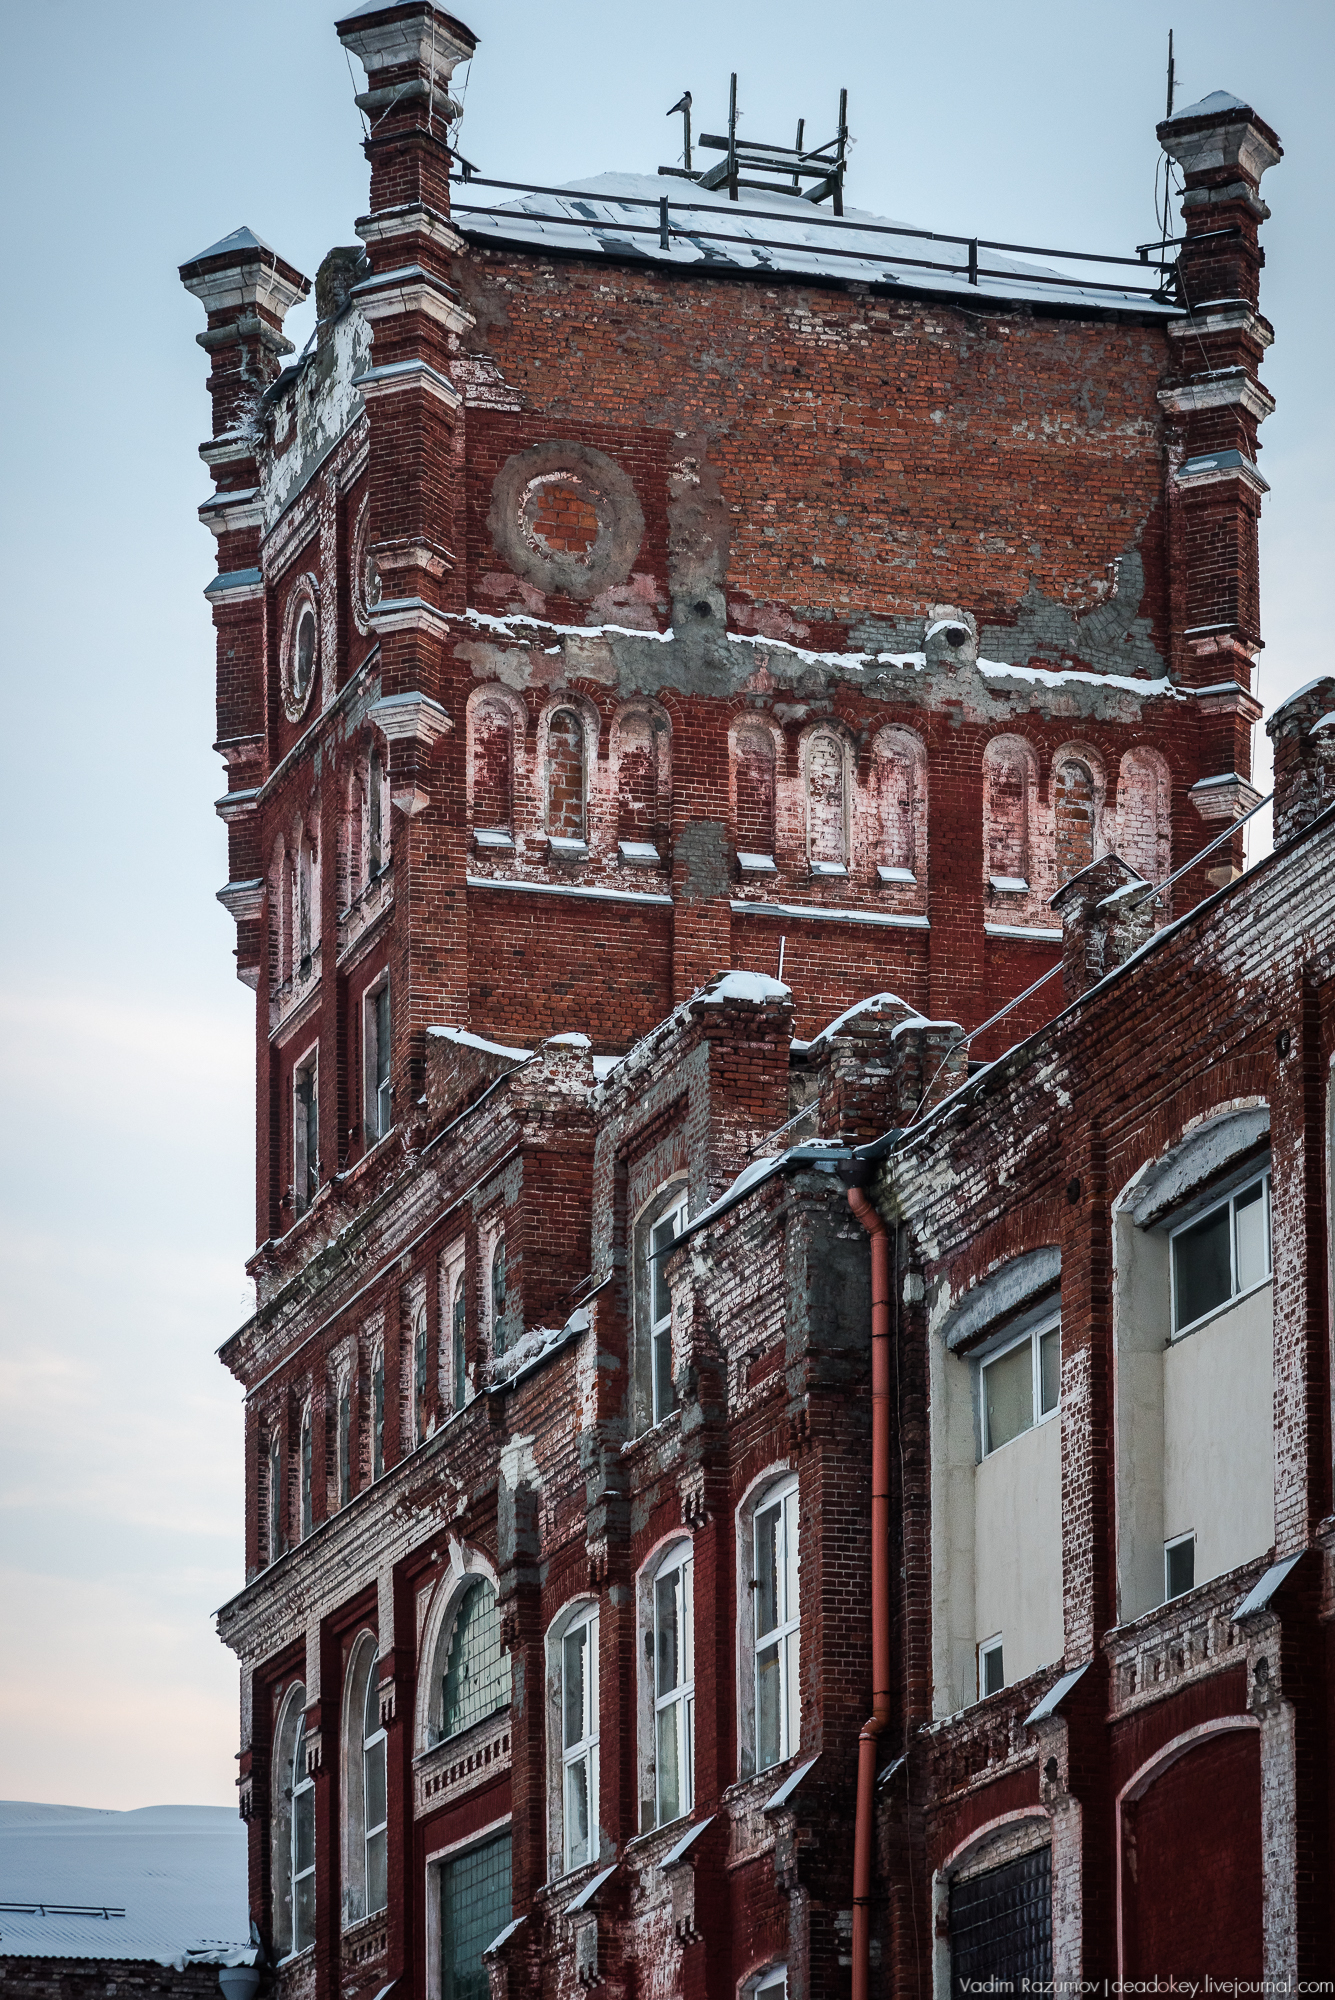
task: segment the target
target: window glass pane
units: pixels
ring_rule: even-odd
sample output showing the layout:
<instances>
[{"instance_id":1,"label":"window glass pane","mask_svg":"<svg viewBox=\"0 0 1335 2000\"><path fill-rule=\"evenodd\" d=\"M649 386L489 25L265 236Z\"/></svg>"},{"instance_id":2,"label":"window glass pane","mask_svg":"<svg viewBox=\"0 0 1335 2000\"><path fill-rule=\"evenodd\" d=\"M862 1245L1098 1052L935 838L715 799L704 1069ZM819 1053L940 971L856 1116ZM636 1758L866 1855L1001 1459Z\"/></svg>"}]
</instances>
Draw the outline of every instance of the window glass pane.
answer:
<instances>
[{"instance_id":1,"label":"window glass pane","mask_svg":"<svg viewBox=\"0 0 1335 2000\"><path fill-rule=\"evenodd\" d=\"M1264 1182L1258 1182L1235 1197L1236 1257L1238 1290L1245 1290L1263 1281L1269 1268L1266 1188Z\"/></svg>"},{"instance_id":2,"label":"window glass pane","mask_svg":"<svg viewBox=\"0 0 1335 2000\"><path fill-rule=\"evenodd\" d=\"M666 1274L667 1255L674 1240L673 1216L668 1216L654 1226L651 1236L652 1271L652 1317L656 1324L671 1313L670 1289Z\"/></svg>"},{"instance_id":3,"label":"window glass pane","mask_svg":"<svg viewBox=\"0 0 1335 2000\"><path fill-rule=\"evenodd\" d=\"M368 1915L387 1908L387 1832L383 1829L367 1839L366 1854L367 1879L366 1902Z\"/></svg>"},{"instance_id":4,"label":"window glass pane","mask_svg":"<svg viewBox=\"0 0 1335 2000\"><path fill-rule=\"evenodd\" d=\"M798 1498L797 1491L791 1491L784 1500L784 1590L783 1613L785 1620L796 1619L799 1614L799 1596L798 1575L799 1565Z\"/></svg>"},{"instance_id":5,"label":"window glass pane","mask_svg":"<svg viewBox=\"0 0 1335 2000\"><path fill-rule=\"evenodd\" d=\"M1060 1347L1060 1328L1054 1328L1040 1336L1041 1414L1045 1415L1056 1409L1059 1401L1061 1356Z\"/></svg>"},{"instance_id":6,"label":"window glass pane","mask_svg":"<svg viewBox=\"0 0 1335 2000\"><path fill-rule=\"evenodd\" d=\"M1004 1688L1003 1649L1001 1645L995 1645L982 1654L982 1694L986 1696L999 1692Z\"/></svg>"},{"instance_id":7,"label":"window glass pane","mask_svg":"<svg viewBox=\"0 0 1335 2000\"><path fill-rule=\"evenodd\" d=\"M378 1659L373 1657L368 1674L363 1719L363 1737L364 1741L377 1733L380 1726L378 1686Z\"/></svg>"},{"instance_id":8,"label":"window glass pane","mask_svg":"<svg viewBox=\"0 0 1335 2000\"><path fill-rule=\"evenodd\" d=\"M678 1733L681 1704L675 1703L660 1710L657 1717L657 1737L656 1746L658 1806L658 1823L663 1824L679 1817L682 1810L679 1777L679 1742Z\"/></svg>"},{"instance_id":9,"label":"window glass pane","mask_svg":"<svg viewBox=\"0 0 1335 2000\"><path fill-rule=\"evenodd\" d=\"M1033 1423L1032 1343L1028 1340L984 1367L983 1376L986 1428L986 1450L992 1451L1028 1429Z\"/></svg>"},{"instance_id":10,"label":"window glass pane","mask_svg":"<svg viewBox=\"0 0 1335 2000\"><path fill-rule=\"evenodd\" d=\"M300 1873L314 1865L314 1797L313 1786L307 1783L295 1791L292 1810L293 1838L293 1864L295 1873Z\"/></svg>"},{"instance_id":11,"label":"window glass pane","mask_svg":"<svg viewBox=\"0 0 1335 2000\"><path fill-rule=\"evenodd\" d=\"M1169 1600L1194 1589L1194 1535L1178 1542L1166 1548L1166 1594Z\"/></svg>"},{"instance_id":12,"label":"window glass pane","mask_svg":"<svg viewBox=\"0 0 1335 2000\"><path fill-rule=\"evenodd\" d=\"M1176 1328L1185 1327L1228 1300L1232 1290L1229 1233L1229 1204L1225 1203L1173 1238Z\"/></svg>"},{"instance_id":13,"label":"window glass pane","mask_svg":"<svg viewBox=\"0 0 1335 2000\"><path fill-rule=\"evenodd\" d=\"M771 1631L782 1621L779 1579L779 1550L781 1506L775 1505L757 1514L756 1523L755 1630L758 1639Z\"/></svg>"},{"instance_id":14,"label":"window glass pane","mask_svg":"<svg viewBox=\"0 0 1335 2000\"><path fill-rule=\"evenodd\" d=\"M782 1753L786 1756L794 1754L800 1742L799 1634L794 1631L785 1639L785 1679L786 1731Z\"/></svg>"},{"instance_id":15,"label":"window glass pane","mask_svg":"<svg viewBox=\"0 0 1335 2000\"><path fill-rule=\"evenodd\" d=\"M588 1761L582 1756L578 1761L567 1766L565 1776L565 1826L567 1846L567 1866L572 1869L584 1865L589 1858L589 1830Z\"/></svg>"},{"instance_id":16,"label":"window glass pane","mask_svg":"<svg viewBox=\"0 0 1335 2000\"><path fill-rule=\"evenodd\" d=\"M680 1571L675 1569L668 1574L657 1579L655 1585L656 1666L656 1693L661 1696L675 1689L679 1683L679 1667L678 1590Z\"/></svg>"},{"instance_id":17,"label":"window glass pane","mask_svg":"<svg viewBox=\"0 0 1335 2000\"><path fill-rule=\"evenodd\" d=\"M338 1417L338 1441L339 1461L338 1468L340 1505L348 1505L351 1496L350 1426L351 1420L351 1406L350 1391L346 1389L340 1395Z\"/></svg>"},{"instance_id":18,"label":"window glass pane","mask_svg":"<svg viewBox=\"0 0 1335 2000\"><path fill-rule=\"evenodd\" d=\"M386 1820L386 1740L381 1736L370 1750L365 1753L365 1823L368 1831L384 1825Z\"/></svg>"},{"instance_id":19,"label":"window glass pane","mask_svg":"<svg viewBox=\"0 0 1335 2000\"><path fill-rule=\"evenodd\" d=\"M675 1408L675 1393L672 1378L672 1354L670 1329L656 1336L653 1341L654 1402L653 1415L655 1423L659 1422Z\"/></svg>"},{"instance_id":20,"label":"window glass pane","mask_svg":"<svg viewBox=\"0 0 1335 2000\"><path fill-rule=\"evenodd\" d=\"M783 1754L782 1735L782 1697L779 1644L775 1643L764 1648L757 1654L756 1671L756 1712L757 1768L762 1770L778 1762Z\"/></svg>"},{"instance_id":21,"label":"window glass pane","mask_svg":"<svg viewBox=\"0 0 1335 2000\"><path fill-rule=\"evenodd\" d=\"M314 1899L315 1881L313 1871L294 1883L294 1924L293 1947L295 1951L305 1950L313 1941L314 1931Z\"/></svg>"},{"instance_id":22,"label":"window glass pane","mask_svg":"<svg viewBox=\"0 0 1335 2000\"><path fill-rule=\"evenodd\" d=\"M481 1956L511 1920L511 1867L509 1834L461 1856L441 1869L442 2000L489 2000L489 1977Z\"/></svg>"},{"instance_id":23,"label":"window glass pane","mask_svg":"<svg viewBox=\"0 0 1335 2000\"><path fill-rule=\"evenodd\" d=\"M464 1407L466 1390L465 1353L465 1297L462 1282L456 1292L453 1309L453 1378L454 1407L457 1412Z\"/></svg>"},{"instance_id":24,"label":"window glass pane","mask_svg":"<svg viewBox=\"0 0 1335 2000\"><path fill-rule=\"evenodd\" d=\"M424 1309L419 1315L416 1328L414 1346L414 1426L416 1442L421 1443L426 1435L427 1345L427 1332L426 1315Z\"/></svg>"},{"instance_id":25,"label":"window glass pane","mask_svg":"<svg viewBox=\"0 0 1335 2000\"><path fill-rule=\"evenodd\" d=\"M372 1388L373 1419L372 1464L373 1478L379 1478L384 1473L383 1443L384 1411L384 1371L383 1356L378 1356L374 1365Z\"/></svg>"},{"instance_id":26,"label":"window glass pane","mask_svg":"<svg viewBox=\"0 0 1335 2000\"><path fill-rule=\"evenodd\" d=\"M509 1704L511 1691L511 1664L508 1652L502 1650L497 1599L489 1584L479 1581L469 1587L453 1625L444 1682L443 1707L443 1735L451 1736Z\"/></svg>"},{"instance_id":27,"label":"window glass pane","mask_svg":"<svg viewBox=\"0 0 1335 2000\"><path fill-rule=\"evenodd\" d=\"M301 1436L301 1530L303 1538L308 1537L312 1531L312 1441L309 1415L303 1421Z\"/></svg>"},{"instance_id":28,"label":"window glass pane","mask_svg":"<svg viewBox=\"0 0 1335 2000\"><path fill-rule=\"evenodd\" d=\"M564 1683L563 1718L564 1746L567 1750L582 1741L585 1735L585 1663L589 1628L583 1624L566 1634L563 1643Z\"/></svg>"}]
</instances>

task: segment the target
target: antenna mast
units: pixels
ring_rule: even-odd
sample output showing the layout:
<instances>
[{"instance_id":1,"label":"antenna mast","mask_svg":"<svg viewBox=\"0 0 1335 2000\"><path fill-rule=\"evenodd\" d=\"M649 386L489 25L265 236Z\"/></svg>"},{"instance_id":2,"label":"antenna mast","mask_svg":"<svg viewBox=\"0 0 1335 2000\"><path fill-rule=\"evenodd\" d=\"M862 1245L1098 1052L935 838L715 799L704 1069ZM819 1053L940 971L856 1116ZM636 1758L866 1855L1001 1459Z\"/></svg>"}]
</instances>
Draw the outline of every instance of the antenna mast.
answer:
<instances>
[{"instance_id":1,"label":"antenna mast","mask_svg":"<svg viewBox=\"0 0 1335 2000\"><path fill-rule=\"evenodd\" d=\"M1166 119L1171 119L1173 115L1175 90L1174 36L1170 27L1168 38L1167 93Z\"/></svg>"}]
</instances>

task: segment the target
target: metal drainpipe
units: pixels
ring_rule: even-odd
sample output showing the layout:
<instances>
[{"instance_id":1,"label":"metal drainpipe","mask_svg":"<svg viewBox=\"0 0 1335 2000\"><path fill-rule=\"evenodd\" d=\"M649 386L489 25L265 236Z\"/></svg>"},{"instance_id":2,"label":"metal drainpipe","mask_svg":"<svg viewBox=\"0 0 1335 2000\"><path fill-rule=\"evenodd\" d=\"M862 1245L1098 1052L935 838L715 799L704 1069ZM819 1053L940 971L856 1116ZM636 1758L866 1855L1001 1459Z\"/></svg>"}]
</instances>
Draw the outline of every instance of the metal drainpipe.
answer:
<instances>
[{"instance_id":1,"label":"metal drainpipe","mask_svg":"<svg viewBox=\"0 0 1335 2000\"><path fill-rule=\"evenodd\" d=\"M848 1188L849 1205L870 1237L872 1277L872 1451L871 1562L873 1710L860 1731L855 1828L852 1951L852 2000L870 2000L870 1927L873 1867L875 1781L878 1739L890 1720L891 1689L889 1617L890 1459L891 1360L889 1235L873 1204L859 1187Z\"/></svg>"}]
</instances>

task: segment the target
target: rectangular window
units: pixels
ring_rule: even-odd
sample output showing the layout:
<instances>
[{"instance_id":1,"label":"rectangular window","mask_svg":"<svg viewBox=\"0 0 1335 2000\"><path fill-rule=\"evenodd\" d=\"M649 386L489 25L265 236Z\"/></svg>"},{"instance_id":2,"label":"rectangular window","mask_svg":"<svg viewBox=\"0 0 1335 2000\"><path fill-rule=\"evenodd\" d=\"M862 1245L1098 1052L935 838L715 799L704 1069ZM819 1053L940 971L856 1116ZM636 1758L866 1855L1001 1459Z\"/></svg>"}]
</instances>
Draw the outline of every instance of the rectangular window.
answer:
<instances>
[{"instance_id":1,"label":"rectangular window","mask_svg":"<svg viewBox=\"0 0 1335 2000\"><path fill-rule=\"evenodd\" d=\"M488 2000L491 1986L482 1955L511 1920L511 1839L508 1833L445 1863L440 1870L441 1922L441 2000Z\"/></svg>"},{"instance_id":2,"label":"rectangular window","mask_svg":"<svg viewBox=\"0 0 1335 2000\"><path fill-rule=\"evenodd\" d=\"M657 1424L675 1408L675 1393L672 1376L672 1302L666 1271L667 1254L688 1220L688 1200L684 1188L650 1230L648 1283L651 1321L652 1423Z\"/></svg>"},{"instance_id":3,"label":"rectangular window","mask_svg":"<svg viewBox=\"0 0 1335 2000\"><path fill-rule=\"evenodd\" d=\"M413 1445L419 1445L425 1441L427 1434L428 1336L426 1307L422 1305L416 1316L414 1330L413 1359Z\"/></svg>"},{"instance_id":4,"label":"rectangular window","mask_svg":"<svg viewBox=\"0 0 1335 2000\"><path fill-rule=\"evenodd\" d=\"M300 1435L300 1526L302 1539L310 1537L313 1525L312 1443L311 1414L308 1409L303 1416Z\"/></svg>"},{"instance_id":5,"label":"rectangular window","mask_svg":"<svg viewBox=\"0 0 1335 2000\"><path fill-rule=\"evenodd\" d=\"M340 1391L338 1405L338 1434L337 1439L338 1461L338 1495L340 1507L347 1506L352 1496L351 1447L351 1385L347 1382Z\"/></svg>"},{"instance_id":6,"label":"rectangular window","mask_svg":"<svg viewBox=\"0 0 1335 2000\"><path fill-rule=\"evenodd\" d=\"M313 1053L294 1070L293 1094L294 1209L297 1216L304 1214L319 1191L318 1057Z\"/></svg>"},{"instance_id":7,"label":"rectangular window","mask_svg":"<svg viewBox=\"0 0 1335 2000\"><path fill-rule=\"evenodd\" d=\"M800 1738L798 1546L798 1490L795 1482L756 1510L754 1526L755 1666L755 1713L757 1770L767 1769L795 1754Z\"/></svg>"},{"instance_id":8,"label":"rectangular window","mask_svg":"<svg viewBox=\"0 0 1335 2000\"><path fill-rule=\"evenodd\" d=\"M1173 1539L1165 1544L1165 1600L1171 1600L1192 1590L1195 1586L1194 1566L1195 1532Z\"/></svg>"},{"instance_id":9,"label":"rectangular window","mask_svg":"<svg viewBox=\"0 0 1335 2000\"><path fill-rule=\"evenodd\" d=\"M387 1907L387 1738L380 1721L378 1679L378 1660L373 1659L369 1669L363 1723L363 1800L365 1835L366 1908L368 1915Z\"/></svg>"},{"instance_id":10,"label":"rectangular window","mask_svg":"<svg viewBox=\"0 0 1335 2000\"><path fill-rule=\"evenodd\" d=\"M979 1699L1001 1691L1005 1686L1002 1637L998 1636L982 1643L979 1648Z\"/></svg>"},{"instance_id":11,"label":"rectangular window","mask_svg":"<svg viewBox=\"0 0 1335 2000\"><path fill-rule=\"evenodd\" d=\"M391 1036L390 989L387 979L376 989L365 996L363 1006L364 1072L364 1124L367 1146L374 1145L390 1131L392 1121L390 1075Z\"/></svg>"},{"instance_id":12,"label":"rectangular window","mask_svg":"<svg viewBox=\"0 0 1335 2000\"><path fill-rule=\"evenodd\" d=\"M598 1771L598 1618L596 1612L581 1616L562 1638L561 1662L563 1861L568 1872L597 1859Z\"/></svg>"},{"instance_id":13,"label":"rectangular window","mask_svg":"<svg viewBox=\"0 0 1335 2000\"><path fill-rule=\"evenodd\" d=\"M1182 1333L1239 1296L1265 1282L1271 1276L1270 1175L1266 1173L1171 1233L1174 1334Z\"/></svg>"},{"instance_id":14,"label":"rectangular window","mask_svg":"<svg viewBox=\"0 0 1335 2000\"><path fill-rule=\"evenodd\" d=\"M382 1348L375 1356L372 1373L372 1478L378 1480L384 1473L384 1415L385 1395L384 1356Z\"/></svg>"},{"instance_id":15,"label":"rectangular window","mask_svg":"<svg viewBox=\"0 0 1335 2000\"><path fill-rule=\"evenodd\" d=\"M693 1658L693 1560L688 1544L669 1557L655 1579L653 1598L654 1631L656 1822L662 1826L692 1811L693 1804L694 1665Z\"/></svg>"},{"instance_id":16,"label":"rectangular window","mask_svg":"<svg viewBox=\"0 0 1335 2000\"><path fill-rule=\"evenodd\" d=\"M986 1456L1055 1412L1060 1401L1060 1324L1055 1322L1032 1330L981 1365L983 1451Z\"/></svg>"},{"instance_id":17,"label":"rectangular window","mask_svg":"<svg viewBox=\"0 0 1335 2000\"><path fill-rule=\"evenodd\" d=\"M462 1275L457 1282L452 1309L452 1374L453 1406L456 1413L465 1407L467 1389L465 1344L466 1326L466 1298L464 1281Z\"/></svg>"},{"instance_id":18,"label":"rectangular window","mask_svg":"<svg viewBox=\"0 0 1335 2000\"><path fill-rule=\"evenodd\" d=\"M270 1563L277 1561L282 1554L284 1542L282 1504L282 1448L280 1436L276 1431L269 1442L269 1542L268 1557Z\"/></svg>"}]
</instances>

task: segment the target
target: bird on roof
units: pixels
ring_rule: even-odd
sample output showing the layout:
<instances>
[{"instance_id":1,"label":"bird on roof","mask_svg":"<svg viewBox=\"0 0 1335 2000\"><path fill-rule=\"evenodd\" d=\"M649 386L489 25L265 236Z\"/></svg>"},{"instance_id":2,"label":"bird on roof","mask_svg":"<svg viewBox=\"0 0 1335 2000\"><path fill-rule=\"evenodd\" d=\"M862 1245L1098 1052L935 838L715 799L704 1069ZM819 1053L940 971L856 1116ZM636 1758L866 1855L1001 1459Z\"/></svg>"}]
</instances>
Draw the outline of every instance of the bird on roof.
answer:
<instances>
[{"instance_id":1,"label":"bird on roof","mask_svg":"<svg viewBox=\"0 0 1335 2000\"><path fill-rule=\"evenodd\" d=\"M692 107L692 93L687 89L678 101L665 115L671 116L678 113L689 112Z\"/></svg>"}]
</instances>

